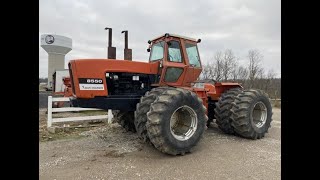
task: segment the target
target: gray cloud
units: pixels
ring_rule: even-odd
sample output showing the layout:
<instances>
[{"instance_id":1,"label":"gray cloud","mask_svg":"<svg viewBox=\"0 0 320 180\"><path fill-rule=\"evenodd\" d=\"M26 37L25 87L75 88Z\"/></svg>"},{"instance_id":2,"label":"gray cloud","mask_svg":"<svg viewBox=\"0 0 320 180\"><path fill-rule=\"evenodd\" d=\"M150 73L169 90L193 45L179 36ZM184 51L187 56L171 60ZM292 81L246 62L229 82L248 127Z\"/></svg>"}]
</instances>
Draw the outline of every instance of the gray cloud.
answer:
<instances>
[{"instance_id":1,"label":"gray cloud","mask_svg":"<svg viewBox=\"0 0 320 180\"><path fill-rule=\"evenodd\" d=\"M70 59L89 58L106 58L107 33L103 28L108 27L113 27L113 46L117 46L117 59L123 59L124 38L121 30L129 30L129 48L133 48L133 59L140 61L147 61L148 57L146 50L148 40L167 32L189 36L195 38L201 38L202 42L199 44L200 54L203 62L212 61L214 53L219 50L232 49L239 57L243 66L247 63L246 56L249 49L259 49L264 56L263 65L266 70L274 69L278 76L281 76L281 1L277 0L226 0L222 1L218 0L200 0L196 1L186 0L178 0L174 1L168 0L155 1L143 0L136 1L132 0L113 1L107 0L97 0L93 1L87 0L41 0L39 12L39 77L47 77L47 54L40 46L40 35L44 33L53 33L67 36L73 39L73 50L67 55L65 65Z\"/></svg>"}]
</instances>

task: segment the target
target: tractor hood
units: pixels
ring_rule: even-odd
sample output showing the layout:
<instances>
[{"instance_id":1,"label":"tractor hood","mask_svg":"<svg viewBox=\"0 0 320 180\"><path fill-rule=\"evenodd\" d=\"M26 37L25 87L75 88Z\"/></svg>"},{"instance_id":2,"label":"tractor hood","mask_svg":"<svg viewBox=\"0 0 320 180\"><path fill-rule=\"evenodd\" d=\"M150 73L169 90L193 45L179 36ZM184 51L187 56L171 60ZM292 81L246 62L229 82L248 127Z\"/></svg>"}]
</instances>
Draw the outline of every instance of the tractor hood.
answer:
<instances>
[{"instance_id":1,"label":"tractor hood","mask_svg":"<svg viewBox=\"0 0 320 180\"><path fill-rule=\"evenodd\" d=\"M83 77L92 78L103 78L105 77L105 73L110 72L125 72L132 73L153 74L157 74L159 63L160 62L155 62L151 63L147 62L142 62L123 60L100 59L99 59L81 59L77 60L71 60L70 62L74 74L76 70L77 76L79 78Z\"/></svg>"},{"instance_id":2,"label":"tractor hood","mask_svg":"<svg viewBox=\"0 0 320 180\"><path fill-rule=\"evenodd\" d=\"M98 59L80 59L76 60L71 60L68 65L71 79L73 94L78 98L91 98L95 96L105 96L112 93L108 91L106 76L108 78L109 74L114 73L121 73L144 74L147 76L156 75L158 72L159 62L141 62L124 60ZM113 85L109 86L112 88Z\"/></svg>"}]
</instances>

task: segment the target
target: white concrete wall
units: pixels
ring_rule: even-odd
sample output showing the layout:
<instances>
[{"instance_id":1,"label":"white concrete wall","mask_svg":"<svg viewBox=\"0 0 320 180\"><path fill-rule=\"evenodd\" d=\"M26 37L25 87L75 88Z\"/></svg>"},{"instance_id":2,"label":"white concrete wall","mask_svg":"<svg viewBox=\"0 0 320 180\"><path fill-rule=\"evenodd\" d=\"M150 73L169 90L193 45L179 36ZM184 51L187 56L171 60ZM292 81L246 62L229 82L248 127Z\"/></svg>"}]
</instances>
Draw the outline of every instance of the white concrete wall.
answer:
<instances>
[{"instance_id":1,"label":"white concrete wall","mask_svg":"<svg viewBox=\"0 0 320 180\"><path fill-rule=\"evenodd\" d=\"M59 54L55 54L51 53L49 54L48 55L48 83L47 87L50 89L52 89L53 81L52 76L53 78L53 73L57 70L61 69L65 69L64 66L65 55Z\"/></svg>"}]
</instances>

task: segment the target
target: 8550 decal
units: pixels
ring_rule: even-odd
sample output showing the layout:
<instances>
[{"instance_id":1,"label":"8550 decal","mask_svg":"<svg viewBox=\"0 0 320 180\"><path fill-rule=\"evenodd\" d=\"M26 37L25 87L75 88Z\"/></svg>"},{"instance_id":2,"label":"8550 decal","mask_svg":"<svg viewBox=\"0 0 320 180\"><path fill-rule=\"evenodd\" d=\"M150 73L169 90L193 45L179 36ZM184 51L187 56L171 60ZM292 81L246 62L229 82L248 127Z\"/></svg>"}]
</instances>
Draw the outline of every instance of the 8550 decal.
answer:
<instances>
[{"instance_id":1,"label":"8550 decal","mask_svg":"<svg viewBox=\"0 0 320 180\"><path fill-rule=\"evenodd\" d=\"M79 78L79 86L80 90L104 90L104 86L103 81L102 79L92 78Z\"/></svg>"}]
</instances>

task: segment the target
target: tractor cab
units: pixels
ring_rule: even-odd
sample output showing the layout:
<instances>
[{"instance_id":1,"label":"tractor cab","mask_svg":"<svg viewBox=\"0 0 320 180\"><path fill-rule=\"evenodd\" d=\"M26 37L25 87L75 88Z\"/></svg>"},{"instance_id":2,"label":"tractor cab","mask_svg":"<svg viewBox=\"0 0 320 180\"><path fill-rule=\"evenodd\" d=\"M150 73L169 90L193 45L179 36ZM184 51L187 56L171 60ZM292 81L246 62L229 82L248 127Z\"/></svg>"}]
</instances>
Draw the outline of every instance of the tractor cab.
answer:
<instances>
[{"instance_id":1,"label":"tractor cab","mask_svg":"<svg viewBox=\"0 0 320 180\"><path fill-rule=\"evenodd\" d=\"M175 86L185 86L190 87L192 82L196 81L200 74L202 69L200 57L199 52L196 44L202 41L199 38L198 40L178 35L167 33L154 39L148 41L149 45L148 52L150 52L149 61L150 63L159 61L159 66L157 80L160 86L164 85Z\"/></svg>"}]
</instances>

